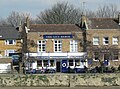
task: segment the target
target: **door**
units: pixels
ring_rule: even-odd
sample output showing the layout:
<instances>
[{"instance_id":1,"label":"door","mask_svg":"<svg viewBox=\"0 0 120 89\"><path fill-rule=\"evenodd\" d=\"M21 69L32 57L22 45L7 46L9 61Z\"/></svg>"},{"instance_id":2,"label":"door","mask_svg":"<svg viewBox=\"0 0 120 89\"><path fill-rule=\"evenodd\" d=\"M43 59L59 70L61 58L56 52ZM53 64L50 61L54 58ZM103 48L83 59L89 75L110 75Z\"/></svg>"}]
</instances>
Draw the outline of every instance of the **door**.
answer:
<instances>
[{"instance_id":1,"label":"door","mask_svg":"<svg viewBox=\"0 0 120 89\"><path fill-rule=\"evenodd\" d=\"M61 65L60 61L57 61L56 64L56 68L57 66L56 71L59 72L60 72L60 63Z\"/></svg>"},{"instance_id":2,"label":"door","mask_svg":"<svg viewBox=\"0 0 120 89\"><path fill-rule=\"evenodd\" d=\"M68 71L67 64L67 60L62 60L62 72L64 73Z\"/></svg>"},{"instance_id":3,"label":"door","mask_svg":"<svg viewBox=\"0 0 120 89\"><path fill-rule=\"evenodd\" d=\"M109 55L108 54L104 54L104 64L105 66L109 65Z\"/></svg>"}]
</instances>

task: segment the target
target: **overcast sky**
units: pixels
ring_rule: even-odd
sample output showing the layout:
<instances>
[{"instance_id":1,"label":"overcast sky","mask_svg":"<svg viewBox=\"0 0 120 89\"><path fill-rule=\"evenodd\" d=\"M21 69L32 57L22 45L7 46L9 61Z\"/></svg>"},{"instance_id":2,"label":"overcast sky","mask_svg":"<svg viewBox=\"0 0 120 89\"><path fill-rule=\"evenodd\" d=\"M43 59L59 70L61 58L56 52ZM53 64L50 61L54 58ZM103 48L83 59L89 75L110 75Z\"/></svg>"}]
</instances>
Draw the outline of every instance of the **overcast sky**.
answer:
<instances>
[{"instance_id":1,"label":"overcast sky","mask_svg":"<svg viewBox=\"0 0 120 89\"><path fill-rule=\"evenodd\" d=\"M4 18L8 16L10 13L10 12L15 11L29 13L31 13L31 16L34 17L42 11L43 11L48 8L50 8L56 3L59 1L62 2L60 1L65 1L70 3L71 4L72 4L76 7L81 7L81 6L83 3L84 1L85 3L84 5L86 9L96 10L96 7L97 9L100 5L111 4L111 3L117 5L117 7L120 11L120 0L0 0L0 12L1 10L0 14L0 18Z\"/></svg>"}]
</instances>

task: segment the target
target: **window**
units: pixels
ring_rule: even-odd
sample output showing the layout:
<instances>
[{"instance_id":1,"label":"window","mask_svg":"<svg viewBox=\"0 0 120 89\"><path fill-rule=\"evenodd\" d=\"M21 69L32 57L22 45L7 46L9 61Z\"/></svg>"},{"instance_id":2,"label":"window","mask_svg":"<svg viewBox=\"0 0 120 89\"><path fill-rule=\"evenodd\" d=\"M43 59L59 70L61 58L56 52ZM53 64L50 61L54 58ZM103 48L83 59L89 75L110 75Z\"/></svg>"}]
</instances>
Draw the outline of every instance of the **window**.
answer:
<instances>
[{"instance_id":1,"label":"window","mask_svg":"<svg viewBox=\"0 0 120 89\"><path fill-rule=\"evenodd\" d=\"M69 60L69 66L73 66L73 60Z\"/></svg>"},{"instance_id":2,"label":"window","mask_svg":"<svg viewBox=\"0 0 120 89\"><path fill-rule=\"evenodd\" d=\"M39 41L38 42L38 52L45 52L46 50L46 42L43 40Z\"/></svg>"},{"instance_id":3,"label":"window","mask_svg":"<svg viewBox=\"0 0 120 89\"><path fill-rule=\"evenodd\" d=\"M38 60L37 63L37 67L42 67L42 60Z\"/></svg>"},{"instance_id":4,"label":"window","mask_svg":"<svg viewBox=\"0 0 120 89\"><path fill-rule=\"evenodd\" d=\"M77 52L78 50L78 42L75 40L71 40L70 43L70 52Z\"/></svg>"},{"instance_id":5,"label":"window","mask_svg":"<svg viewBox=\"0 0 120 89\"><path fill-rule=\"evenodd\" d=\"M10 40L6 40L5 43L7 45L15 45L16 44L15 40L14 40L8 39Z\"/></svg>"},{"instance_id":6,"label":"window","mask_svg":"<svg viewBox=\"0 0 120 89\"><path fill-rule=\"evenodd\" d=\"M118 52L115 52L114 55L114 59L112 60L118 60L119 59Z\"/></svg>"},{"instance_id":7,"label":"window","mask_svg":"<svg viewBox=\"0 0 120 89\"><path fill-rule=\"evenodd\" d=\"M108 37L104 37L103 40L103 45L108 45L109 43L109 38Z\"/></svg>"},{"instance_id":8,"label":"window","mask_svg":"<svg viewBox=\"0 0 120 89\"><path fill-rule=\"evenodd\" d=\"M11 54L16 52L13 50L6 50L5 52L5 56L13 56Z\"/></svg>"},{"instance_id":9,"label":"window","mask_svg":"<svg viewBox=\"0 0 120 89\"><path fill-rule=\"evenodd\" d=\"M112 39L113 45L118 45L118 37L113 37Z\"/></svg>"},{"instance_id":10,"label":"window","mask_svg":"<svg viewBox=\"0 0 120 89\"><path fill-rule=\"evenodd\" d=\"M80 66L80 60L75 60L75 66Z\"/></svg>"},{"instance_id":11,"label":"window","mask_svg":"<svg viewBox=\"0 0 120 89\"><path fill-rule=\"evenodd\" d=\"M55 66L54 61L55 60L50 60L50 67L54 67Z\"/></svg>"},{"instance_id":12,"label":"window","mask_svg":"<svg viewBox=\"0 0 120 89\"><path fill-rule=\"evenodd\" d=\"M43 60L44 67L47 67L48 65L48 60Z\"/></svg>"},{"instance_id":13,"label":"window","mask_svg":"<svg viewBox=\"0 0 120 89\"><path fill-rule=\"evenodd\" d=\"M62 52L62 41L60 40L55 40L54 43L54 52Z\"/></svg>"},{"instance_id":14,"label":"window","mask_svg":"<svg viewBox=\"0 0 120 89\"><path fill-rule=\"evenodd\" d=\"M99 52L94 52L94 60L97 61L99 60L99 54L100 56Z\"/></svg>"},{"instance_id":15,"label":"window","mask_svg":"<svg viewBox=\"0 0 120 89\"><path fill-rule=\"evenodd\" d=\"M99 45L99 37L94 37L93 40L93 45Z\"/></svg>"}]
</instances>

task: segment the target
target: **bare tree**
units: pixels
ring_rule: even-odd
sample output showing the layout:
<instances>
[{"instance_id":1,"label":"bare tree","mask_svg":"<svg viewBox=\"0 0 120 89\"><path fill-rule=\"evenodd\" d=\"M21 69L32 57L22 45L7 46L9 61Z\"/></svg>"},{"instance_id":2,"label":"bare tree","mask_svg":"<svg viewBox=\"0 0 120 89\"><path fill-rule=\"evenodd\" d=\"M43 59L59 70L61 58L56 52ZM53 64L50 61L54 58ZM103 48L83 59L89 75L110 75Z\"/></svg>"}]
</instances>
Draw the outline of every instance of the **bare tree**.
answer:
<instances>
[{"instance_id":1,"label":"bare tree","mask_svg":"<svg viewBox=\"0 0 120 89\"><path fill-rule=\"evenodd\" d=\"M116 17L118 13L117 6L113 4L109 4L109 5L100 6L96 12L96 17L97 17L104 18L102 17L109 18L115 18Z\"/></svg>"},{"instance_id":2,"label":"bare tree","mask_svg":"<svg viewBox=\"0 0 120 89\"><path fill-rule=\"evenodd\" d=\"M74 23L78 23L80 20L81 15L81 11L77 9L74 8L74 6L64 2L60 3L58 3L54 5L51 9L48 9L42 12L38 15L37 16L37 20L40 22L38 23L51 24L61 24Z\"/></svg>"},{"instance_id":3,"label":"bare tree","mask_svg":"<svg viewBox=\"0 0 120 89\"><path fill-rule=\"evenodd\" d=\"M9 16L7 18L7 22L11 25L15 27L19 26L20 23L24 23L25 22L25 18L30 16L30 14L28 13L21 13L13 11L14 12L11 12Z\"/></svg>"}]
</instances>

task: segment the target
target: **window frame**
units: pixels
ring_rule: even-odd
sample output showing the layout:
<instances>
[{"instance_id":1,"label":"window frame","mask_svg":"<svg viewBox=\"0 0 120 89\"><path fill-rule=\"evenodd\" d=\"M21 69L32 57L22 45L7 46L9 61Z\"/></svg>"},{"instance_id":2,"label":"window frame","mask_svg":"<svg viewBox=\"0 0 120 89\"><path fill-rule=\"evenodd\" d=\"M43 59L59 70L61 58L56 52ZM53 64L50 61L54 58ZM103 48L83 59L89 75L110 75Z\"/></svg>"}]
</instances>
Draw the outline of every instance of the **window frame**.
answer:
<instances>
[{"instance_id":1,"label":"window frame","mask_svg":"<svg viewBox=\"0 0 120 89\"><path fill-rule=\"evenodd\" d=\"M69 59L68 61L69 65L70 66L74 66L74 60L73 59ZM72 63L70 61L72 60ZM72 65L71 65L71 64L72 64Z\"/></svg>"},{"instance_id":2,"label":"window frame","mask_svg":"<svg viewBox=\"0 0 120 89\"><path fill-rule=\"evenodd\" d=\"M62 52L62 40L54 40L54 52Z\"/></svg>"},{"instance_id":3,"label":"window frame","mask_svg":"<svg viewBox=\"0 0 120 89\"><path fill-rule=\"evenodd\" d=\"M12 53L15 53L15 50L13 49L9 50L5 50L5 56L10 57L12 57L8 54ZM13 52L10 52L11 51Z\"/></svg>"},{"instance_id":4,"label":"window frame","mask_svg":"<svg viewBox=\"0 0 120 89\"><path fill-rule=\"evenodd\" d=\"M46 41L45 40L40 40L38 41L38 52L46 52ZM44 47L44 50L43 47ZM40 46L41 45L41 46ZM43 45L44 45L44 46ZM45 46L45 47L44 47Z\"/></svg>"},{"instance_id":5,"label":"window frame","mask_svg":"<svg viewBox=\"0 0 120 89\"><path fill-rule=\"evenodd\" d=\"M119 38L114 36L115 37L112 37L112 44L114 45L119 45ZM114 39L115 38L117 38L117 41ZM117 42L117 44L115 43Z\"/></svg>"},{"instance_id":6,"label":"window frame","mask_svg":"<svg viewBox=\"0 0 120 89\"><path fill-rule=\"evenodd\" d=\"M76 40L70 40L70 52L78 52L78 41Z\"/></svg>"},{"instance_id":7,"label":"window frame","mask_svg":"<svg viewBox=\"0 0 120 89\"><path fill-rule=\"evenodd\" d=\"M103 45L109 45L109 41L109 37L105 36L107 37L103 37ZM107 38L108 38L108 40L104 39ZM108 43L106 43L107 41Z\"/></svg>"},{"instance_id":8,"label":"window frame","mask_svg":"<svg viewBox=\"0 0 120 89\"><path fill-rule=\"evenodd\" d=\"M81 63L80 59L75 59L75 66L81 66L80 61ZM78 64L80 65L77 65Z\"/></svg>"},{"instance_id":9,"label":"window frame","mask_svg":"<svg viewBox=\"0 0 120 89\"><path fill-rule=\"evenodd\" d=\"M100 44L99 42L100 42L100 40L99 37L93 37L93 45L99 45ZM99 38L96 40L96 38ZM96 43L97 42L97 44ZM97 41L98 40L98 41Z\"/></svg>"},{"instance_id":10,"label":"window frame","mask_svg":"<svg viewBox=\"0 0 120 89\"><path fill-rule=\"evenodd\" d=\"M119 54L120 53L114 53L113 56L113 60L111 61L119 61ZM118 58L116 59L114 59L115 57L116 55Z\"/></svg>"},{"instance_id":11,"label":"window frame","mask_svg":"<svg viewBox=\"0 0 120 89\"><path fill-rule=\"evenodd\" d=\"M16 40L12 39L9 39L5 40L5 45L16 45ZM12 41L12 44L9 42Z\"/></svg>"}]
</instances>

